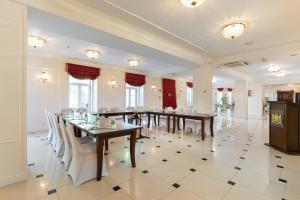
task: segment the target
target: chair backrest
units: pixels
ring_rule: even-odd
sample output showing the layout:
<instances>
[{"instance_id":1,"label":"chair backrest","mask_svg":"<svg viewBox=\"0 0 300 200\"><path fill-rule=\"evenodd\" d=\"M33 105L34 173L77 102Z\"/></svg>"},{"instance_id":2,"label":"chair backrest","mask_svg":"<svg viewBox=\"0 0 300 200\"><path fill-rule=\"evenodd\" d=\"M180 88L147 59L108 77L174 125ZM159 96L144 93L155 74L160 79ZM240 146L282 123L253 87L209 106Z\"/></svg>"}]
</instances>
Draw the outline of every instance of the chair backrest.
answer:
<instances>
[{"instance_id":1,"label":"chair backrest","mask_svg":"<svg viewBox=\"0 0 300 200\"><path fill-rule=\"evenodd\" d=\"M112 112L118 112L120 110L119 107L113 107L109 110Z\"/></svg>"},{"instance_id":2,"label":"chair backrest","mask_svg":"<svg viewBox=\"0 0 300 200\"><path fill-rule=\"evenodd\" d=\"M66 133L66 129L65 124L62 117L59 117L59 124L63 139L64 140L65 148L70 148L70 143L71 145L69 137Z\"/></svg>"},{"instance_id":3,"label":"chair backrest","mask_svg":"<svg viewBox=\"0 0 300 200\"><path fill-rule=\"evenodd\" d=\"M134 107L130 106L129 107L128 106L126 110L129 111L134 111L136 109Z\"/></svg>"},{"instance_id":4,"label":"chair backrest","mask_svg":"<svg viewBox=\"0 0 300 200\"><path fill-rule=\"evenodd\" d=\"M87 113L88 111L88 109L86 108L81 107L83 108L78 108L77 111L79 113Z\"/></svg>"},{"instance_id":5,"label":"chair backrest","mask_svg":"<svg viewBox=\"0 0 300 200\"><path fill-rule=\"evenodd\" d=\"M49 114L47 110L44 111L44 112L47 123L48 127L49 130L52 131L51 123L49 118Z\"/></svg>"},{"instance_id":6,"label":"chair backrest","mask_svg":"<svg viewBox=\"0 0 300 200\"><path fill-rule=\"evenodd\" d=\"M66 131L69 137L71 145L72 153L72 159L73 159L79 156L79 148L78 144L79 145L77 141L76 140L74 130L72 125L67 121L66 124Z\"/></svg>"},{"instance_id":7,"label":"chair backrest","mask_svg":"<svg viewBox=\"0 0 300 200\"><path fill-rule=\"evenodd\" d=\"M105 107L102 107L98 108L98 110L99 113L104 113L108 111L109 110Z\"/></svg>"},{"instance_id":8,"label":"chair backrest","mask_svg":"<svg viewBox=\"0 0 300 200\"><path fill-rule=\"evenodd\" d=\"M57 136L58 137L62 137L62 135L60 129L58 125L57 116L56 116L52 113L50 113L50 116L52 120L53 129Z\"/></svg>"},{"instance_id":9,"label":"chair backrest","mask_svg":"<svg viewBox=\"0 0 300 200\"><path fill-rule=\"evenodd\" d=\"M175 110L171 107L167 107L166 110L167 112L171 112Z\"/></svg>"},{"instance_id":10,"label":"chair backrest","mask_svg":"<svg viewBox=\"0 0 300 200\"><path fill-rule=\"evenodd\" d=\"M73 109L71 108L65 108L67 109L62 109L61 112L63 115L72 113L73 111Z\"/></svg>"}]
</instances>

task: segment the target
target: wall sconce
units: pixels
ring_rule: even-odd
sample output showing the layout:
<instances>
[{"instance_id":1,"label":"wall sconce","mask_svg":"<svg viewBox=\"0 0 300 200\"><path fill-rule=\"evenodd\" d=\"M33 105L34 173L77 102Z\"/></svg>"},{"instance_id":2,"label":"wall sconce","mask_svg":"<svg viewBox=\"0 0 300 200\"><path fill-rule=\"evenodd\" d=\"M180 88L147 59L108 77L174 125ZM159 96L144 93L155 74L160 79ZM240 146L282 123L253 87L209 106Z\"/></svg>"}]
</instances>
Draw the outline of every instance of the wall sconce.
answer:
<instances>
[{"instance_id":1,"label":"wall sconce","mask_svg":"<svg viewBox=\"0 0 300 200\"><path fill-rule=\"evenodd\" d=\"M153 84L152 83L151 88L153 91L156 91L156 86Z\"/></svg>"},{"instance_id":2,"label":"wall sconce","mask_svg":"<svg viewBox=\"0 0 300 200\"><path fill-rule=\"evenodd\" d=\"M180 87L179 92L182 93L183 91L183 87Z\"/></svg>"},{"instance_id":3,"label":"wall sconce","mask_svg":"<svg viewBox=\"0 0 300 200\"><path fill-rule=\"evenodd\" d=\"M39 78L40 82L44 84L48 82L49 81L49 77L48 73L44 71L44 73L43 71Z\"/></svg>"},{"instance_id":4,"label":"wall sconce","mask_svg":"<svg viewBox=\"0 0 300 200\"><path fill-rule=\"evenodd\" d=\"M116 80L112 80L107 83L109 84L111 88L114 88L118 85L117 84Z\"/></svg>"}]
</instances>

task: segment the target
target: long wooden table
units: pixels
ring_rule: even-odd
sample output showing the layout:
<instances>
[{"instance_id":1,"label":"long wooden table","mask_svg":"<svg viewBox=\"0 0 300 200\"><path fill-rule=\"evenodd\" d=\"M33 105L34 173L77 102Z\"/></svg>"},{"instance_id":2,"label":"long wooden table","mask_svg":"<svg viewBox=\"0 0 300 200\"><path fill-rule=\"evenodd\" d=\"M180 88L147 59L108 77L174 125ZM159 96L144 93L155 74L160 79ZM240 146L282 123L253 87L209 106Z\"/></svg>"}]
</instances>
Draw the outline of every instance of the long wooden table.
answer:
<instances>
[{"instance_id":1,"label":"long wooden table","mask_svg":"<svg viewBox=\"0 0 300 200\"><path fill-rule=\"evenodd\" d=\"M183 130L185 130L185 127L186 119L197 120L201 121L201 137L203 141L205 138L205 121L208 120L210 121L210 128L211 136L213 137L214 135L213 130L214 120L215 114L208 114L188 113L174 112L156 111L147 111L148 119L148 128L150 127L151 115L154 115L154 119L155 121L157 115L157 117L158 122L157 123L159 127L160 122L160 116L166 116L167 120L167 131L170 132L170 122L172 117L173 123L172 132L175 133L176 127L176 123L177 125L178 130L180 130L180 119L184 120L183 121Z\"/></svg>"},{"instance_id":2,"label":"long wooden table","mask_svg":"<svg viewBox=\"0 0 300 200\"><path fill-rule=\"evenodd\" d=\"M102 176L103 155L103 151L104 141L108 139L109 138L121 137L122 136L130 135L130 155L132 167L134 168L136 167L135 158L135 150L136 136L137 130L141 130L142 128L141 126L137 126L132 124L124 123L117 123L116 128L108 128L90 129L91 125L87 124L80 124L72 123L72 120L71 122L75 129L80 129L78 130L83 131L92 137L96 138L97 163L97 180L100 181Z\"/></svg>"}]
</instances>

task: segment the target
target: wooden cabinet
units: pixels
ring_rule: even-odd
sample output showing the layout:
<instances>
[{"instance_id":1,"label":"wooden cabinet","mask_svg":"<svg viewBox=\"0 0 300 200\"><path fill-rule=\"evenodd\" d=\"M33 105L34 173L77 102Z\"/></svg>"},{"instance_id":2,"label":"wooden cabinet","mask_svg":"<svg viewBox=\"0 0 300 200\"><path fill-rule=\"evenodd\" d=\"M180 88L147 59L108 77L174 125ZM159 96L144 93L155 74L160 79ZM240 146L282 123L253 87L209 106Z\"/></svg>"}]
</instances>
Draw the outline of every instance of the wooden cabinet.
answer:
<instances>
[{"instance_id":1,"label":"wooden cabinet","mask_svg":"<svg viewBox=\"0 0 300 200\"><path fill-rule=\"evenodd\" d=\"M294 102L294 91L292 90L290 91L277 91L277 101L283 101L292 102L290 103Z\"/></svg>"},{"instance_id":2,"label":"wooden cabinet","mask_svg":"<svg viewBox=\"0 0 300 200\"><path fill-rule=\"evenodd\" d=\"M286 153L290 153L291 154L296 153L300 153L300 130L299 126L300 120L300 104L291 103L286 101L272 101L270 102L269 137L269 145Z\"/></svg>"}]
</instances>

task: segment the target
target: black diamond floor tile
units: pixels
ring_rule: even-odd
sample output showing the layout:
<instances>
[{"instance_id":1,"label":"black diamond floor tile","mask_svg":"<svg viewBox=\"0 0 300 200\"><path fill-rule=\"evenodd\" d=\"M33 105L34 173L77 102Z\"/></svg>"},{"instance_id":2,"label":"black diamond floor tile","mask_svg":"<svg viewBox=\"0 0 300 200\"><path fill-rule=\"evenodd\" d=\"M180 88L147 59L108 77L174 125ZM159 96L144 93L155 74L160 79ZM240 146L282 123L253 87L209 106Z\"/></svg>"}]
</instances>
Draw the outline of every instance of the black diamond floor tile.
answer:
<instances>
[{"instance_id":1,"label":"black diamond floor tile","mask_svg":"<svg viewBox=\"0 0 300 200\"><path fill-rule=\"evenodd\" d=\"M117 191L121 189L121 187L120 186L116 186L112 188L114 191Z\"/></svg>"},{"instance_id":2,"label":"black diamond floor tile","mask_svg":"<svg viewBox=\"0 0 300 200\"><path fill-rule=\"evenodd\" d=\"M53 189L48 191L48 195L49 195L53 194L57 192L56 189Z\"/></svg>"},{"instance_id":3,"label":"black diamond floor tile","mask_svg":"<svg viewBox=\"0 0 300 200\"><path fill-rule=\"evenodd\" d=\"M175 182L172 186L176 188L179 188L180 186L180 185L176 183Z\"/></svg>"}]
</instances>

